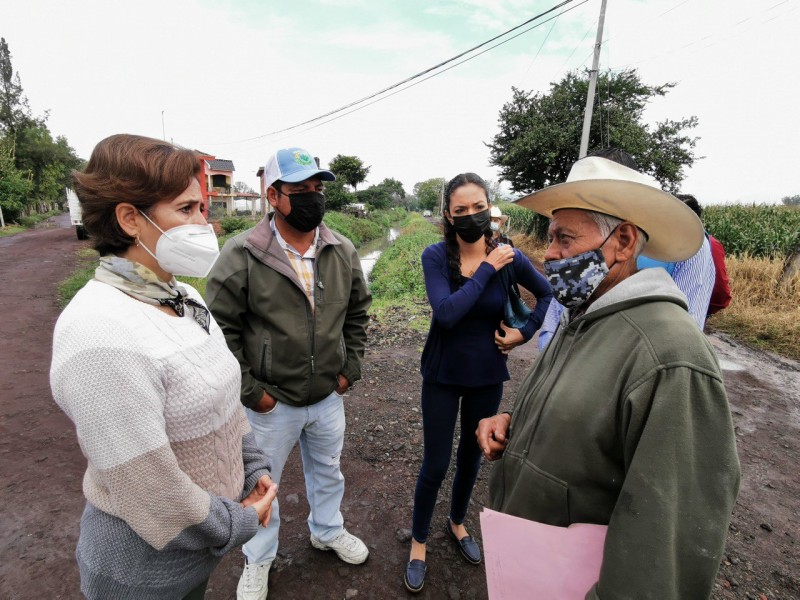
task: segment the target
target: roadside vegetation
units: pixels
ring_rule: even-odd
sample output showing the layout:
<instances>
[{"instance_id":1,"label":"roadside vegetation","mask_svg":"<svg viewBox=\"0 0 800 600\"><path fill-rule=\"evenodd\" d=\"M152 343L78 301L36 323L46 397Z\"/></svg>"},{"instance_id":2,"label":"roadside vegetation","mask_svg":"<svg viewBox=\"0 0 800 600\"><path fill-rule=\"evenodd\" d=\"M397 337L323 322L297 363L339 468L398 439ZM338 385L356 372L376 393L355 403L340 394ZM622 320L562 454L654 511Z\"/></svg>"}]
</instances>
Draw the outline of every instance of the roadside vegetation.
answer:
<instances>
[{"instance_id":1,"label":"roadside vegetation","mask_svg":"<svg viewBox=\"0 0 800 600\"><path fill-rule=\"evenodd\" d=\"M722 243L726 251L726 264L731 286L732 302L726 309L710 317L707 327L723 332L745 343L795 359L800 359L800 273L788 278L782 277L784 266L791 255L800 245L800 206L787 205L783 206L750 205L713 206L704 208L703 217L707 230Z\"/></svg>"},{"instance_id":2,"label":"roadside vegetation","mask_svg":"<svg viewBox=\"0 0 800 600\"><path fill-rule=\"evenodd\" d=\"M332 229L348 237L357 246L386 234L387 230L394 224L404 222L410 214L402 208L393 210L375 211L363 219L342 213L330 212L325 215L325 223ZM85 248L78 251L78 255L81 259L81 266L68 278L58 285L58 301L61 308L65 307L74 296L93 276L99 257L95 250ZM232 216L220 219L220 228L223 233L217 237L220 249L227 240L241 232L254 226L261 218ZM175 278L192 286L203 296L205 296L206 278L182 277Z\"/></svg>"},{"instance_id":3,"label":"roadside vegetation","mask_svg":"<svg viewBox=\"0 0 800 600\"><path fill-rule=\"evenodd\" d=\"M21 216L16 219L16 223L8 225L4 227L0 227L0 237L12 235L34 227L38 224L46 220L63 212L58 209L54 209L41 213L35 213L25 216Z\"/></svg>"},{"instance_id":4,"label":"roadside vegetation","mask_svg":"<svg viewBox=\"0 0 800 600\"><path fill-rule=\"evenodd\" d=\"M740 341L762 349L800 360L800 274L786 281L781 279L785 260L800 241L800 208L789 206L737 206L708 206L703 213L706 227L726 247L726 260L733 298L728 308L709 318L706 328L723 332ZM420 255L426 247L442 239L439 227L425 220L419 213L397 209L372 211L367 219L332 210L325 215L325 224L354 241L357 246L383 235L390 226L401 226L401 235L378 259L370 275L370 286L373 294L372 317L379 322L400 318L415 330L425 332L429 324L430 308L426 299ZM547 219L511 203L499 202L500 209L509 216L509 224L515 245L539 266L546 247ZM93 276L97 254L84 249L85 265L59 286L59 301L62 307ZM219 222L224 233L219 238L220 247L233 235L254 225L256 221L242 217L226 217ZM205 279L181 277L177 278L205 293Z\"/></svg>"},{"instance_id":5,"label":"roadside vegetation","mask_svg":"<svg viewBox=\"0 0 800 600\"><path fill-rule=\"evenodd\" d=\"M422 251L428 246L441 240L441 235L438 227L430 223L417 213L411 213L398 238L382 254L376 262L370 275L370 288L373 295L373 303L370 311L373 317L380 323L387 320L396 320L399 312L411 328L423 332L428 331L430 308L426 300L424 280L421 263Z\"/></svg>"},{"instance_id":6,"label":"roadside vegetation","mask_svg":"<svg viewBox=\"0 0 800 600\"><path fill-rule=\"evenodd\" d=\"M703 212L703 221L708 231L723 244L727 255L774 258L781 260L789 256L800 241L800 206L735 205L705 206Z\"/></svg>"}]
</instances>

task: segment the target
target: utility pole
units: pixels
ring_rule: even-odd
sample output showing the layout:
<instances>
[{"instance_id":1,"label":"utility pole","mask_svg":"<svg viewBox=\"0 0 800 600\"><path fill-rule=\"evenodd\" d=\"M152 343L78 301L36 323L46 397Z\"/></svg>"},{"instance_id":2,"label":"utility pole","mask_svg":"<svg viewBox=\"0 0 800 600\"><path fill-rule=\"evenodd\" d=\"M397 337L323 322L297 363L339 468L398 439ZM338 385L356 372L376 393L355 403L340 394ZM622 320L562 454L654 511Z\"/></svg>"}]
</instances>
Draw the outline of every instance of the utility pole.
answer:
<instances>
[{"instance_id":1,"label":"utility pole","mask_svg":"<svg viewBox=\"0 0 800 600\"><path fill-rule=\"evenodd\" d=\"M579 155L579 159L586 156L588 149L589 135L593 109L594 98L599 66L599 61L606 6L606 0L602 0L597 35L594 50L593 64L590 76L581 141Z\"/></svg>"},{"instance_id":2,"label":"utility pole","mask_svg":"<svg viewBox=\"0 0 800 600\"><path fill-rule=\"evenodd\" d=\"M165 142L166 139L165 134L164 115L164 110L161 111L162 121L162 138Z\"/></svg>"}]
</instances>

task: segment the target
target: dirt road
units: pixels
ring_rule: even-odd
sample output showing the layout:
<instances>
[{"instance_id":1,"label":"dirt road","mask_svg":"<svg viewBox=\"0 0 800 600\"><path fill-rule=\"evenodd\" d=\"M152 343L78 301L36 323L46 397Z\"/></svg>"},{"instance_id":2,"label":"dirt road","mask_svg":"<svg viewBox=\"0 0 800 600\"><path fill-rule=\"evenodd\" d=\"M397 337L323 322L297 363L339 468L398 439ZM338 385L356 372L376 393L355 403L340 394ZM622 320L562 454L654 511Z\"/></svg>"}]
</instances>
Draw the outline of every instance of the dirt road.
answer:
<instances>
[{"instance_id":1,"label":"dirt road","mask_svg":"<svg viewBox=\"0 0 800 600\"><path fill-rule=\"evenodd\" d=\"M0 468L0 599L80 598L74 552L83 500L81 482L85 465L71 425L51 400L48 381L52 329L58 314L54 288L79 263L75 253L81 246L64 216L50 227L0 239ZM305 520L307 509L298 452L292 454L281 485L282 513L281 548L271 578L271 598L393 598L406 596L401 573L407 556L412 493L422 451L418 363L424 337L407 331L404 315L397 315L396 326L372 330L363 379L347 398L347 433L343 463L348 486L343 506L347 527L364 538L372 552L367 564L354 568L310 547ZM800 365L745 348L721 336L711 336L723 362L744 476L727 546L713 598L799 599L800 475ZM465 565L441 530L447 511L446 499L436 507L434 536L429 545L429 574L421 598L486 599L484 568ZM233 598L242 560L238 551L227 556L212 577L207 598L217 600ZM515 350L509 361L513 379L506 389L506 403L513 403L515 385L536 355L533 343ZM485 468L466 524L479 537L476 514L487 497Z\"/></svg>"}]
</instances>

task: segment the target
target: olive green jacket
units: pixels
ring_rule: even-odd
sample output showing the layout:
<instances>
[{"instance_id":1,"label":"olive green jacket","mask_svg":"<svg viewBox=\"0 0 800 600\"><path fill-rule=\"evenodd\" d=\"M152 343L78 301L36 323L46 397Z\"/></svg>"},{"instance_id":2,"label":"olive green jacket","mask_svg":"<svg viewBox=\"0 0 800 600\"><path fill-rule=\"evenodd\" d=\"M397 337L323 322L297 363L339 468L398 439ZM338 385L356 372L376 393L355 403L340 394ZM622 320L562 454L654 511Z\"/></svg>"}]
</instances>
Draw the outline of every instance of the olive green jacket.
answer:
<instances>
[{"instance_id":1,"label":"olive green jacket","mask_svg":"<svg viewBox=\"0 0 800 600\"><path fill-rule=\"evenodd\" d=\"M242 375L242 403L248 407L256 406L265 390L278 401L294 406L311 405L324 399L337 387L337 374L343 374L351 384L361 378L361 365L366 343L367 312L371 299L356 250L350 241L320 224L315 266L314 305L313 310L294 269L265 218L255 227L228 240L210 273L206 290L206 301L214 317L222 329L229 347L240 363Z\"/></svg>"},{"instance_id":2,"label":"olive green jacket","mask_svg":"<svg viewBox=\"0 0 800 600\"><path fill-rule=\"evenodd\" d=\"M740 479L732 420L719 366L713 349L686 311L686 300L663 269L646 269L621 282L595 302L586 313L570 323L565 314L556 335L521 384L511 422L510 440L501 460L494 467L490 477L491 507L509 514L557 526L581 523L608 524L600 580L587 594L586 599L680 600L709 598L717 572Z\"/></svg>"}]
</instances>

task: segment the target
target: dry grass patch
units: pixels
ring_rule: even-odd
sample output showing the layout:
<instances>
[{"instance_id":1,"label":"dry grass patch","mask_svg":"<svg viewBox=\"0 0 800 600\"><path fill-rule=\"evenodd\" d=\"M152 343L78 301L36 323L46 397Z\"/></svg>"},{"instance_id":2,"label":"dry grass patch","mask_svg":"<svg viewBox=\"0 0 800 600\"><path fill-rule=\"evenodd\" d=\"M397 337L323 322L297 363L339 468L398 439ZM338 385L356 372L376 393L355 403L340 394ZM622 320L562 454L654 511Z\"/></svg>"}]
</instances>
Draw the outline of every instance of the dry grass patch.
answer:
<instances>
[{"instance_id":1,"label":"dry grass patch","mask_svg":"<svg viewBox=\"0 0 800 600\"><path fill-rule=\"evenodd\" d=\"M525 254L539 271L542 271L542 263L544 254L548 247L547 243L539 240L534 236L530 236L523 234L518 234L511 237L515 247Z\"/></svg>"},{"instance_id":2,"label":"dry grass patch","mask_svg":"<svg viewBox=\"0 0 800 600\"><path fill-rule=\"evenodd\" d=\"M722 331L743 342L795 359L800 359L800 276L796 276L789 282L780 282L783 260L742 256L726 256L726 263L732 289L732 301L729 307L709 318L708 327Z\"/></svg>"}]
</instances>

